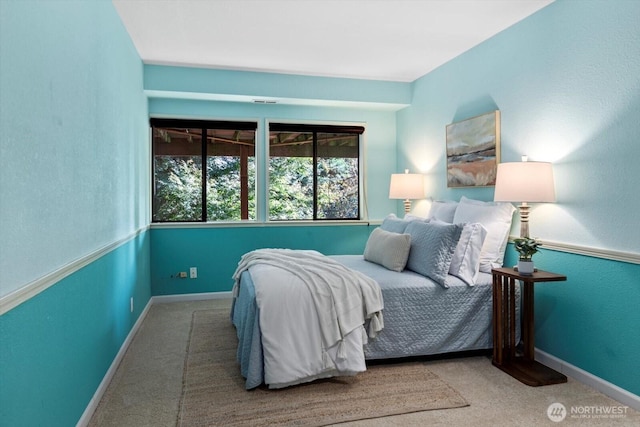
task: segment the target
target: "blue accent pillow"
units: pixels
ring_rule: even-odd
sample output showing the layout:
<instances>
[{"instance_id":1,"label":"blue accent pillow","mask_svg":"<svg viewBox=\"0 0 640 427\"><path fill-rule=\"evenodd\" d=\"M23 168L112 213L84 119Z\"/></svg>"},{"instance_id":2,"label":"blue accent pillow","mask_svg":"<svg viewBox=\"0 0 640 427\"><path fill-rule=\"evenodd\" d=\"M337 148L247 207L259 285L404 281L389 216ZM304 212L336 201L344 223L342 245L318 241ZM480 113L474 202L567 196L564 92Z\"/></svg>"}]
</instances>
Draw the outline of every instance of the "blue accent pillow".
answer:
<instances>
[{"instance_id":1,"label":"blue accent pillow","mask_svg":"<svg viewBox=\"0 0 640 427\"><path fill-rule=\"evenodd\" d=\"M417 221L412 221L407 225L405 233L411 235L411 243L409 256L407 262L406 268L431 279L447 289L448 285L445 283L450 267L451 261L462 231L464 225L454 224L435 224Z\"/></svg>"},{"instance_id":2,"label":"blue accent pillow","mask_svg":"<svg viewBox=\"0 0 640 427\"><path fill-rule=\"evenodd\" d=\"M389 214L383 221L380 227L382 230L386 231L400 234L404 233L407 226L410 222L399 218L393 214Z\"/></svg>"}]
</instances>

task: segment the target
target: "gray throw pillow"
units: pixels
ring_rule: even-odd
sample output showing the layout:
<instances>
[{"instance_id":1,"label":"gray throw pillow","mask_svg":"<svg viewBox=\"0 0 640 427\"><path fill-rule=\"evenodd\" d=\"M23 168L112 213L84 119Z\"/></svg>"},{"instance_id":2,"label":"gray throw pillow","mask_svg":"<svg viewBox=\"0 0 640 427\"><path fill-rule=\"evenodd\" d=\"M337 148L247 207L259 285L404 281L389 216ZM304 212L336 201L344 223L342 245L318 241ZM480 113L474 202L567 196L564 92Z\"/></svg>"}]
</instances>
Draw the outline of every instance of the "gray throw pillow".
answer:
<instances>
[{"instance_id":1,"label":"gray throw pillow","mask_svg":"<svg viewBox=\"0 0 640 427\"><path fill-rule=\"evenodd\" d=\"M364 259L371 262L381 265L390 270L399 272L404 270L410 250L411 240L409 234L400 234L390 232L377 228L372 231L367 242L364 253Z\"/></svg>"}]
</instances>

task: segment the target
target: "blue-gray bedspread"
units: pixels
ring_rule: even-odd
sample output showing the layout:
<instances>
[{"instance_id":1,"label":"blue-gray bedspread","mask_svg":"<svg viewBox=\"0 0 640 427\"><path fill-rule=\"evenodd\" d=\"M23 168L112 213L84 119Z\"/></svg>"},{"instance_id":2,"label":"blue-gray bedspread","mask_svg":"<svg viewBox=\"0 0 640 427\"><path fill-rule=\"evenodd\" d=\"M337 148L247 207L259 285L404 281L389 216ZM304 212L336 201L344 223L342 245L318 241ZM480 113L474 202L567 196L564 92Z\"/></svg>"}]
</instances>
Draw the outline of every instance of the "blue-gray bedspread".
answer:
<instances>
[{"instance_id":1,"label":"blue-gray bedspread","mask_svg":"<svg viewBox=\"0 0 640 427\"><path fill-rule=\"evenodd\" d=\"M492 276L482 272L475 286L470 286L450 274L446 282L449 288L445 288L425 277L407 270L399 273L367 261L360 255L338 255L331 257L350 268L359 271L376 280L381 287L384 304L384 329L363 348L367 360L439 354L463 351L487 349L492 348ZM236 328L239 342L237 356L242 375L246 378L246 388L251 389L261 384L264 378L260 327L254 289L250 274L246 271L241 278L239 293L233 304L231 319Z\"/></svg>"}]
</instances>

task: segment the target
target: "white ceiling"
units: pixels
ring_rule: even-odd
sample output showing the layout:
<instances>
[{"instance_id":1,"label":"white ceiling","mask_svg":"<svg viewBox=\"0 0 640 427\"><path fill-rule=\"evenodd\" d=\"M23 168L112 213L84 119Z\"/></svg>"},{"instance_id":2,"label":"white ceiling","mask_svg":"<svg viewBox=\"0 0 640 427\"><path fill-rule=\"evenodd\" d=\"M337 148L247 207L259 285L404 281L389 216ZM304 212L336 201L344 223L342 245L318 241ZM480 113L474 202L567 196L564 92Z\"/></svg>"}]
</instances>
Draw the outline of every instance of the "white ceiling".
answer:
<instances>
[{"instance_id":1,"label":"white ceiling","mask_svg":"<svg viewBox=\"0 0 640 427\"><path fill-rule=\"evenodd\" d=\"M308 75L411 82L549 4L554 0L160 0L112 0L143 61L150 64L163 64Z\"/></svg>"}]
</instances>

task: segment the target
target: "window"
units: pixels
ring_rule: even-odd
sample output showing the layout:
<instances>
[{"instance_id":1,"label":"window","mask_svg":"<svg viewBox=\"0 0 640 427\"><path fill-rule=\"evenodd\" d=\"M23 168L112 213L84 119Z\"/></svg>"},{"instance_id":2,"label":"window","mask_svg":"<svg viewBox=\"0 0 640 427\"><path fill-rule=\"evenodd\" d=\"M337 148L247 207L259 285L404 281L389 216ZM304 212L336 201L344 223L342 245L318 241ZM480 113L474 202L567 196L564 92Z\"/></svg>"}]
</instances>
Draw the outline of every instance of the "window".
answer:
<instances>
[{"instance_id":1,"label":"window","mask_svg":"<svg viewBox=\"0 0 640 427\"><path fill-rule=\"evenodd\" d=\"M151 119L152 137L152 222L190 222L256 220L258 197L267 197L260 202L269 208L265 220L315 220L360 219L360 190L359 171L360 135L364 132L364 127L271 123L269 131L268 158L256 159L255 151L257 122L246 122L163 119ZM265 195L256 195L256 162L268 169L268 184Z\"/></svg>"},{"instance_id":2,"label":"window","mask_svg":"<svg viewBox=\"0 0 640 427\"><path fill-rule=\"evenodd\" d=\"M272 123L270 127L269 140L269 220L360 219L359 173L359 137L365 128L353 126L336 126Z\"/></svg>"},{"instance_id":3,"label":"window","mask_svg":"<svg viewBox=\"0 0 640 427\"><path fill-rule=\"evenodd\" d=\"M255 131L257 126L256 122L241 122L151 119L152 134L153 178L152 221L157 222L188 221L210 221L255 219Z\"/></svg>"}]
</instances>

